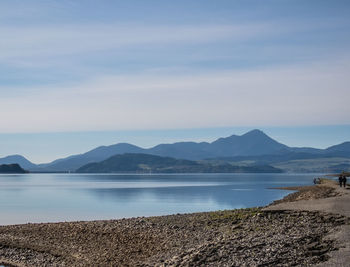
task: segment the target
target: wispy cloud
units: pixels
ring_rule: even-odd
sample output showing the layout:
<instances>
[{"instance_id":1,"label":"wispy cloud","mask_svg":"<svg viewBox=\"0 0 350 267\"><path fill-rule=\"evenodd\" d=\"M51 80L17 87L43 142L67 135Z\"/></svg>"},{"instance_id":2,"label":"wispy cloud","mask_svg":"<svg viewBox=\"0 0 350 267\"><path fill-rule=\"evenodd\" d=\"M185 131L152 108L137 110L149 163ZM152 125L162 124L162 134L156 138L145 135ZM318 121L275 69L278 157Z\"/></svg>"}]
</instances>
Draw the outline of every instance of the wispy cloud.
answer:
<instances>
[{"instance_id":1,"label":"wispy cloud","mask_svg":"<svg viewBox=\"0 0 350 267\"><path fill-rule=\"evenodd\" d=\"M320 30L331 27L340 22L324 23L320 21L314 21L308 24L277 20L247 23L195 24L161 25L133 23L78 23L38 25L0 25L1 40L0 45L0 69L4 75L0 76L0 81L9 85L24 84L38 86L43 85L48 86L52 83L68 84L81 81L92 76L100 76L105 73L134 73L153 68L164 69L185 69L189 67L193 69L229 69L233 66L240 67L287 63L295 61L300 61L331 58L348 50L345 42L326 44L324 40L318 41ZM328 42L332 42L330 37Z\"/></svg>"},{"instance_id":2,"label":"wispy cloud","mask_svg":"<svg viewBox=\"0 0 350 267\"><path fill-rule=\"evenodd\" d=\"M0 131L5 132L90 130L94 129L105 130L200 127L234 125L294 125L345 124L350 123L348 115L350 111L348 101L350 94L348 87L350 80L347 71L350 67L348 61L345 60L293 67L247 71L234 71L198 73L194 75L163 73L159 77L156 73L134 74L119 76L102 76L73 87L63 88L54 88L44 91L39 90L37 94L11 98L0 98L0 112L3 116Z\"/></svg>"},{"instance_id":3,"label":"wispy cloud","mask_svg":"<svg viewBox=\"0 0 350 267\"><path fill-rule=\"evenodd\" d=\"M31 58L36 57L67 55L118 49L125 47L144 45L155 45L170 44L172 45L193 43L214 42L225 39L236 39L240 42L266 32L267 28L263 25L200 25L170 26L151 26L129 25L69 25L29 27L0 27L0 31L2 38L0 45L0 59L13 59L25 57Z\"/></svg>"},{"instance_id":4,"label":"wispy cloud","mask_svg":"<svg viewBox=\"0 0 350 267\"><path fill-rule=\"evenodd\" d=\"M40 65L44 61L52 62L52 57L59 61L64 55L69 59L72 55L88 57L105 51L121 53L134 49L152 48L152 54L155 50L165 47L175 47L190 45L214 44L251 45L257 42L266 42L264 46L270 47L269 42L279 37L277 44L287 37L295 41L292 34L299 34L312 35L312 31L328 28L337 22L325 23L321 21L314 21L310 24L306 24L278 20L267 22L218 24L155 25L149 24L145 25L137 23L132 24L118 23L57 24L43 25L6 25L0 26L1 41L0 46L0 60L9 64L19 63L23 67L25 62L32 67L36 63Z\"/></svg>"}]
</instances>

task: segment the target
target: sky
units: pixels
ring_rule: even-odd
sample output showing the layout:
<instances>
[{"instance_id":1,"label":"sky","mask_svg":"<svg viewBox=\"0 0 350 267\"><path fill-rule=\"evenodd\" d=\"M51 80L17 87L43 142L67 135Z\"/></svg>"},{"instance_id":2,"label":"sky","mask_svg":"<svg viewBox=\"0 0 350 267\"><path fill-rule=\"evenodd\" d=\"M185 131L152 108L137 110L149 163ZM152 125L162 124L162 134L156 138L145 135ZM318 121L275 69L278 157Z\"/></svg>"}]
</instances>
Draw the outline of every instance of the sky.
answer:
<instances>
[{"instance_id":1,"label":"sky","mask_svg":"<svg viewBox=\"0 0 350 267\"><path fill-rule=\"evenodd\" d=\"M210 141L220 137L243 133L256 128L263 130L272 137L290 146L310 146L322 148L345 141L350 141L350 74L350 2L338 0L331 1L315 0L217 0L151 0L147 1L89 0L1 0L0 8L0 155L21 154L35 162L47 162L57 158L84 152L97 146L125 142L147 147L160 143L169 143L183 140Z\"/></svg>"}]
</instances>

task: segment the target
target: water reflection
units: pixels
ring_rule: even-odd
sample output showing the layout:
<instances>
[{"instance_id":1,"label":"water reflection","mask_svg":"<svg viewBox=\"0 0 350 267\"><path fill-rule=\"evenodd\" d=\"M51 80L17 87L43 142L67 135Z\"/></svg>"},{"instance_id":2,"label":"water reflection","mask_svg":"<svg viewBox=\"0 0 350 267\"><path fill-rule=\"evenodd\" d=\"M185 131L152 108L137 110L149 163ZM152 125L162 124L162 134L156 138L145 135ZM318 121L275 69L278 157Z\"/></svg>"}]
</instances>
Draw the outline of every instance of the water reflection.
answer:
<instances>
[{"instance_id":1,"label":"water reflection","mask_svg":"<svg viewBox=\"0 0 350 267\"><path fill-rule=\"evenodd\" d=\"M94 195L100 200L108 200L120 203L127 201L134 200L142 202L143 200L152 199L156 201L163 202L181 203L202 202L204 203L210 200L220 206L231 208L242 207L262 206L266 205L274 200L282 197L288 193L287 191L283 191L263 188L257 189L230 188L233 186L188 186L186 187L171 187L149 188L132 188L122 189L118 188L102 189L92 189L88 190L89 194Z\"/></svg>"},{"instance_id":2,"label":"water reflection","mask_svg":"<svg viewBox=\"0 0 350 267\"><path fill-rule=\"evenodd\" d=\"M99 175L53 174L25 174L23 175L0 175L0 207L1 213L0 224L7 224L31 222L106 219L127 217L156 215L239 208L265 205L276 199L281 198L289 192L267 189L273 187L301 185L311 184L314 175L260 174L234 174L182 175Z\"/></svg>"}]
</instances>

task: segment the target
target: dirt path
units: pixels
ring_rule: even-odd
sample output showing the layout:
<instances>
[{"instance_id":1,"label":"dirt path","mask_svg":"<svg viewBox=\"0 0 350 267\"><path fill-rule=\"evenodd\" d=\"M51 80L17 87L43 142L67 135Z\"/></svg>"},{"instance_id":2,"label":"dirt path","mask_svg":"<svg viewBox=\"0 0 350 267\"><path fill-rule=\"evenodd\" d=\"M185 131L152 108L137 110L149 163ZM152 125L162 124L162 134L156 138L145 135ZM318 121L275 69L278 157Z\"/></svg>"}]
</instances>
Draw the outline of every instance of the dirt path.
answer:
<instances>
[{"instance_id":1,"label":"dirt path","mask_svg":"<svg viewBox=\"0 0 350 267\"><path fill-rule=\"evenodd\" d=\"M312 194L312 190L307 190L307 188L293 188L296 190L300 189L301 191L290 195L281 201L277 201L273 204L263 209L267 211L289 210L308 211L319 211L334 214L339 214L350 218L350 188L340 188L335 181L329 181L325 180L322 184L312 188L316 194ZM329 253L331 257L329 261L316 265L318 267L350 267L350 225L348 224L335 229L332 233L329 234L328 238L335 239L340 247L340 249ZM328 192L328 196L323 195L319 192Z\"/></svg>"}]
</instances>

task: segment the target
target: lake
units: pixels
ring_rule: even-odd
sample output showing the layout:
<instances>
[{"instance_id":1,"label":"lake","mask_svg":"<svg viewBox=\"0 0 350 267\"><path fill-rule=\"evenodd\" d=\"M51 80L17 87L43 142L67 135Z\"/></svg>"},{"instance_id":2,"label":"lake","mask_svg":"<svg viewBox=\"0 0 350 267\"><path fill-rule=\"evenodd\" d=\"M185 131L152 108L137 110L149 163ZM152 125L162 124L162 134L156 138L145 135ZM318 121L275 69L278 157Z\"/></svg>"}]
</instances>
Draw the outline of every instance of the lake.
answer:
<instances>
[{"instance_id":1,"label":"lake","mask_svg":"<svg viewBox=\"0 0 350 267\"><path fill-rule=\"evenodd\" d=\"M159 174L155 175L87 174L31 174L9 175L1 174L0 179L0 225L33 222L48 222L109 219L196 212L264 206L287 195L291 191L268 189L272 187L311 185L316 174Z\"/></svg>"}]
</instances>

